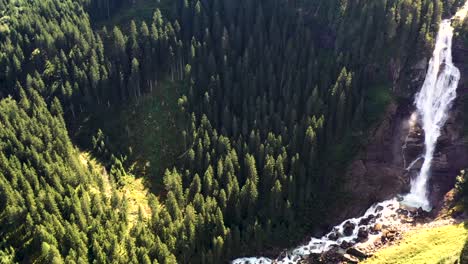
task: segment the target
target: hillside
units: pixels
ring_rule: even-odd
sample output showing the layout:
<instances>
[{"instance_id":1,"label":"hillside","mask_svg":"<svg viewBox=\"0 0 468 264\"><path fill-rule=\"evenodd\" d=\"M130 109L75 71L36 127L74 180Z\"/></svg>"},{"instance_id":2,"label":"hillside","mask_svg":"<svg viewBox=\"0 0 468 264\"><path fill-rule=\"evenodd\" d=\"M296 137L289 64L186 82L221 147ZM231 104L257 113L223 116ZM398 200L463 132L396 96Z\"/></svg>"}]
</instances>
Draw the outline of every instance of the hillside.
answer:
<instances>
[{"instance_id":1,"label":"hillside","mask_svg":"<svg viewBox=\"0 0 468 264\"><path fill-rule=\"evenodd\" d=\"M446 226L431 228L427 228L414 231L401 241L398 245L387 248L380 251L375 255L362 263L368 264L385 263L412 263L416 264L423 263L465 263L468 259L467 250L468 248L466 244L467 238L467 231L464 224Z\"/></svg>"},{"instance_id":2,"label":"hillside","mask_svg":"<svg viewBox=\"0 0 468 264\"><path fill-rule=\"evenodd\" d=\"M356 216L372 204L402 192L408 186L409 178L397 183L395 179L406 177L387 147L395 142L396 124L406 118L411 99L421 86L442 18L451 16L465 1L459 0L310 0L296 1L274 0L255 1L207 0L46 0L42 1L0 0L0 263L223 263L247 255L275 257L311 234L320 235L341 220ZM461 225L428 231L424 238L433 241L438 231L454 235L454 239L436 242L458 250L465 238ZM457 44L467 40L467 23L457 25ZM464 105L462 100L457 103L457 110ZM408 241L424 239L410 236ZM466 192L460 187L460 198Z\"/></svg>"}]
</instances>

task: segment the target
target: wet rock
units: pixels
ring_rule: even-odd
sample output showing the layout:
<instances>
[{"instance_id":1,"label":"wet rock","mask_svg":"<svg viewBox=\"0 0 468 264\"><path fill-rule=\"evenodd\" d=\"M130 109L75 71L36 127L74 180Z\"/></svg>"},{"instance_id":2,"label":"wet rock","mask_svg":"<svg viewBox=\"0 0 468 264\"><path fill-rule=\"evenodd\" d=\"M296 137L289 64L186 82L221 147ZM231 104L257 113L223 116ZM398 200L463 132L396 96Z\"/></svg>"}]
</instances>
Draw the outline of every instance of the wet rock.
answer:
<instances>
[{"instance_id":1,"label":"wet rock","mask_svg":"<svg viewBox=\"0 0 468 264\"><path fill-rule=\"evenodd\" d=\"M415 218L409 217L405 217L401 219L401 223L406 224L413 224L415 222L414 219Z\"/></svg>"},{"instance_id":2,"label":"wet rock","mask_svg":"<svg viewBox=\"0 0 468 264\"><path fill-rule=\"evenodd\" d=\"M320 262L321 260L321 254L317 254L313 253L309 255L302 261L298 263L304 264L317 263L322 263Z\"/></svg>"},{"instance_id":3,"label":"wet rock","mask_svg":"<svg viewBox=\"0 0 468 264\"><path fill-rule=\"evenodd\" d=\"M396 210L397 214L405 216L408 216L409 215L409 211L401 208L400 208Z\"/></svg>"},{"instance_id":4,"label":"wet rock","mask_svg":"<svg viewBox=\"0 0 468 264\"><path fill-rule=\"evenodd\" d=\"M353 246L355 244L352 242L343 241L340 246L342 249L347 249Z\"/></svg>"},{"instance_id":5,"label":"wet rock","mask_svg":"<svg viewBox=\"0 0 468 264\"><path fill-rule=\"evenodd\" d=\"M381 237L381 242L383 245L387 243L387 238L384 236Z\"/></svg>"},{"instance_id":6,"label":"wet rock","mask_svg":"<svg viewBox=\"0 0 468 264\"><path fill-rule=\"evenodd\" d=\"M418 157L418 160L413 163L414 164L409 164L407 168L407 170L415 171L419 172L421 169L424 162L424 158ZM410 166L411 165L413 166Z\"/></svg>"},{"instance_id":7,"label":"wet rock","mask_svg":"<svg viewBox=\"0 0 468 264\"><path fill-rule=\"evenodd\" d=\"M346 251L346 253L361 259L367 258L370 256L361 250L354 247L352 247L350 248Z\"/></svg>"},{"instance_id":8,"label":"wet rock","mask_svg":"<svg viewBox=\"0 0 468 264\"><path fill-rule=\"evenodd\" d=\"M298 262L303 258L299 256L294 256L292 259L293 263L296 263Z\"/></svg>"},{"instance_id":9,"label":"wet rock","mask_svg":"<svg viewBox=\"0 0 468 264\"><path fill-rule=\"evenodd\" d=\"M369 219L367 218L363 218L363 220L362 218L358 224L360 226L364 226L369 224Z\"/></svg>"},{"instance_id":10,"label":"wet rock","mask_svg":"<svg viewBox=\"0 0 468 264\"><path fill-rule=\"evenodd\" d=\"M359 238L360 242L362 242L368 239L369 234L368 230L364 227L361 227L358 232L358 240Z\"/></svg>"},{"instance_id":11,"label":"wet rock","mask_svg":"<svg viewBox=\"0 0 468 264\"><path fill-rule=\"evenodd\" d=\"M342 258L343 258L343 260L347 263L357 263L355 264L359 263L359 259L349 254L344 254Z\"/></svg>"},{"instance_id":12,"label":"wet rock","mask_svg":"<svg viewBox=\"0 0 468 264\"><path fill-rule=\"evenodd\" d=\"M333 248L327 252L323 253L320 258L320 262L316 262L319 263L341 263L339 262L343 261L343 255L344 253L342 248L336 247L337 248Z\"/></svg>"},{"instance_id":13,"label":"wet rock","mask_svg":"<svg viewBox=\"0 0 468 264\"><path fill-rule=\"evenodd\" d=\"M421 208L418 208L414 215L414 218L420 220L422 220L430 217L431 215L431 213L424 210L420 207Z\"/></svg>"},{"instance_id":14,"label":"wet rock","mask_svg":"<svg viewBox=\"0 0 468 264\"><path fill-rule=\"evenodd\" d=\"M365 225L365 226L369 225L372 221L375 221L375 216L371 214L371 215L368 216L368 217L361 219L358 225L361 226Z\"/></svg>"},{"instance_id":15,"label":"wet rock","mask_svg":"<svg viewBox=\"0 0 468 264\"><path fill-rule=\"evenodd\" d=\"M423 158L421 158L421 155L424 151L424 132L420 126L420 122L416 122L415 126L411 127L408 136L405 140L404 154L406 163L403 165L408 168L411 163L415 162L411 169L416 169L422 166Z\"/></svg>"},{"instance_id":16,"label":"wet rock","mask_svg":"<svg viewBox=\"0 0 468 264\"><path fill-rule=\"evenodd\" d=\"M376 210L375 208L375 213L376 213L380 212L384 209L383 206L379 206L381 205L377 206Z\"/></svg>"},{"instance_id":17,"label":"wet rock","mask_svg":"<svg viewBox=\"0 0 468 264\"><path fill-rule=\"evenodd\" d=\"M347 221L343 226L343 232L345 236L351 236L353 233L356 225L353 223L349 221Z\"/></svg>"},{"instance_id":18,"label":"wet rock","mask_svg":"<svg viewBox=\"0 0 468 264\"><path fill-rule=\"evenodd\" d=\"M434 157L432 161L432 167L438 170L438 171L442 171L444 172L450 170L450 163L449 165L447 154L441 154Z\"/></svg>"},{"instance_id":19,"label":"wet rock","mask_svg":"<svg viewBox=\"0 0 468 264\"><path fill-rule=\"evenodd\" d=\"M328 236L328 239L336 241L337 239L338 241L339 236L336 232L332 232L334 233L330 233Z\"/></svg>"}]
</instances>

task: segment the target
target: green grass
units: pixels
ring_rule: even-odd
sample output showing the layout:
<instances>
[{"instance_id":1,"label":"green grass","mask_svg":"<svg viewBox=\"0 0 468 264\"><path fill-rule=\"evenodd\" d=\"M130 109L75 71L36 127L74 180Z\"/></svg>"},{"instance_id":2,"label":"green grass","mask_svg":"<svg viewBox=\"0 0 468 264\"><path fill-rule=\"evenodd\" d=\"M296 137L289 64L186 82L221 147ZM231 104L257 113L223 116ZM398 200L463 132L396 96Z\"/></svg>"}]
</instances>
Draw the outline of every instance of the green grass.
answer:
<instances>
[{"instance_id":1,"label":"green grass","mask_svg":"<svg viewBox=\"0 0 468 264\"><path fill-rule=\"evenodd\" d=\"M459 224L433 228L424 229L411 232L397 245L386 248L380 251L375 256L362 263L367 264L404 264L411 263L411 264L466 263L468 254L466 253L468 247L466 244L468 237L468 232L464 224Z\"/></svg>"}]
</instances>

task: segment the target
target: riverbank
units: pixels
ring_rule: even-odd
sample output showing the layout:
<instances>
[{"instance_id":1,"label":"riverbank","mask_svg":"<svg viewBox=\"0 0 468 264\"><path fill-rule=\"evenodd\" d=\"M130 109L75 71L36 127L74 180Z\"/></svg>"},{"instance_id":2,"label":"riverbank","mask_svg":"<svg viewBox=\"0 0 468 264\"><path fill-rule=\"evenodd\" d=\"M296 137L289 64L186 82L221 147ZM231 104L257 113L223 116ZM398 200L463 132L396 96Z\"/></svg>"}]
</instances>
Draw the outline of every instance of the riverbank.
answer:
<instances>
[{"instance_id":1,"label":"riverbank","mask_svg":"<svg viewBox=\"0 0 468 264\"><path fill-rule=\"evenodd\" d=\"M444 198L443 206L428 212L412 208L399 207L393 203L389 203L390 211L370 228L368 233L364 233L360 235L361 242L355 245L347 243L343 243L322 254L313 254L298 263L399 263L440 263L432 260L454 259L460 256L468 237L468 231L464 230L467 217L463 213L462 208L455 199L455 191L451 190Z\"/></svg>"},{"instance_id":2,"label":"riverbank","mask_svg":"<svg viewBox=\"0 0 468 264\"><path fill-rule=\"evenodd\" d=\"M394 245L383 249L379 251L373 256L362 263L366 264L391 263L411 263L416 264L421 263L465 263L468 259L466 240L468 239L468 232L466 228L466 223L451 223L443 220L430 223L429 227L425 226L413 230L406 233L403 239L399 241ZM431 227L435 225L438 227Z\"/></svg>"}]
</instances>

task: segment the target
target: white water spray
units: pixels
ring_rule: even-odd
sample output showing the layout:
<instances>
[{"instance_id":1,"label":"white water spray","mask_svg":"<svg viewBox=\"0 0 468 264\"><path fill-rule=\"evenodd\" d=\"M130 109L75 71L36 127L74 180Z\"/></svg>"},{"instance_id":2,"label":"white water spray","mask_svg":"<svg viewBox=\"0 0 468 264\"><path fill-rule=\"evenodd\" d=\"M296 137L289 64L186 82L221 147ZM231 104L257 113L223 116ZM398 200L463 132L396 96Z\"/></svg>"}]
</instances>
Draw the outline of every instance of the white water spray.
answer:
<instances>
[{"instance_id":1,"label":"white water spray","mask_svg":"<svg viewBox=\"0 0 468 264\"><path fill-rule=\"evenodd\" d=\"M418 208L421 207L425 210L430 210L431 208L427 193L427 184L430 177L432 162L436 145L442 129L448 117L448 113L453 101L456 97L456 91L460 77L460 71L453 65L452 58L452 48L453 28L450 20L445 20L441 23L433 55L431 59L425 81L421 90L416 97L415 104L417 109L417 113L421 119L423 129L425 133L425 146L424 161L418 176L411 182L411 191L404 199L403 203L409 206Z\"/></svg>"},{"instance_id":2,"label":"white water spray","mask_svg":"<svg viewBox=\"0 0 468 264\"><path fill-rule=\"evenodd\" d=\"M451 20L443 20L440 27L433 56L430 62L429 68L421 91L417 94L415 102L417 109L417 113L421 119L425 135L425 151L424 155L411 163L407 169L411 169L419 159L424 157L424 162L417 178L412 181L410 193L404 197L403 203L413 207L421 207L426 210L430 209L430 204L427 195L427 183L430 176L431 165L437 141L441 130L447 119L447 115L453 101L456 97L456 91L460 77L460 72L452 63L452 45L453 29L451 25ZM359 244L359 230L363 228L369 231L377 223L390 225L399 221L396 216L401 204L396 197L389 200L376 204L369 208L363 216L346 220L321 238L311 238L309 243L288 252L286 256L279 257L275 260L263 257L241 258L234 260L232 264L243 264L298 263L305 256L315 253L322 253L330 250L334 247L339 246L344 242L350 242ZM454 19L464 19L468 12L468 1L453 18ZM369 238L380 235L371 233ZM415 122L414 115L409 122Z\"/></svg>"}]
</instances>

